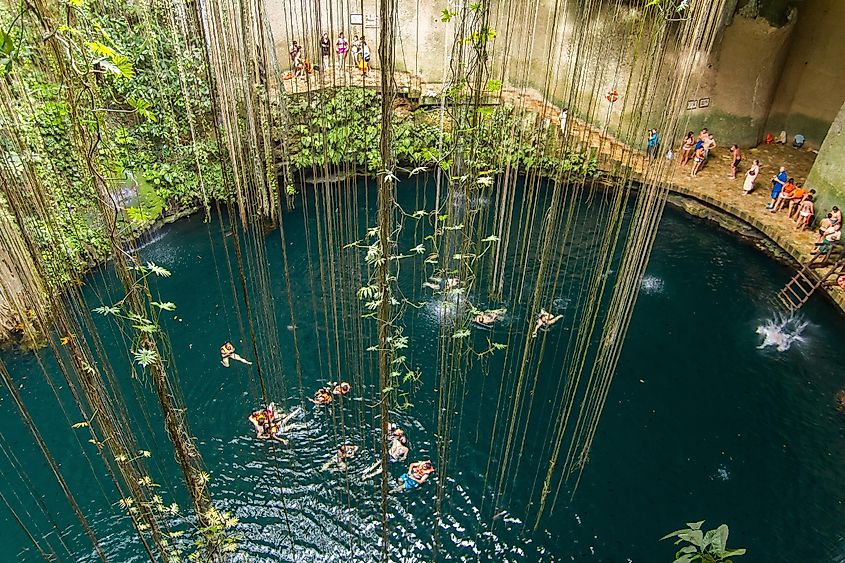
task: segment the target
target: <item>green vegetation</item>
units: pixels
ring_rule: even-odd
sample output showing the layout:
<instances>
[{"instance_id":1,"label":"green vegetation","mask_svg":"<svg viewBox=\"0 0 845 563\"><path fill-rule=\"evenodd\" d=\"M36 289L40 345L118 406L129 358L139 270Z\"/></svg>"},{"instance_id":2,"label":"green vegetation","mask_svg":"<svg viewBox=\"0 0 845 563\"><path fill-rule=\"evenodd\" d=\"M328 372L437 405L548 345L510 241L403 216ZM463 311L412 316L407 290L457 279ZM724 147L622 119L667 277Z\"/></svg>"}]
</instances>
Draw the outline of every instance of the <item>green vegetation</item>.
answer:
<instances>
[{"instance_id":1,"label":"green vegetation","mask_svg":"<svg viewBox=\"0 0 845 563\"><path fill-rule=\"evenodd\" d=\"M34 237L48 276L57 284L72 281L94 261L102 257L108 248L102 217L97 211L97 191L86 163L80 135L96 137L99 149L95 165L105 176L116 205L127 208L121 218L121 232L127 237L164 215L200 205L209 197L225 197L213 137L211 106L201 44L182 48L166 26L148 25L165 14L149 14L142 5L128 2L111 3L108 13L96 13L84 3L75 1L68 9L74 13L73 25L59 25L56 39L67 51L78 77L93 76L88 112L80 112L68 97L70 90L50 53L51 43L40 37L37 17L25 3L17 13L0 12L3 27L1 73L10 79L10 113L17 114L19 122L1 124L8 133L0 143L0 151L13 162L28 161L39 183L45 187L54 212L43 218L35 214L23 218ZM193 117L194 133L189 125L187 115ZM190 99L182 94L186 89L192 93Z\"/></svg>"},{"instance_id":2,"label":"green vegetation","mask_svg":"<svg viewBox=\"0 0 845 563\"><path fill-rule=\"evenodd\" d=\"M743 548L737 549L728 549L727 544L729 529L725 523L716 528L705 532L701 530L704 520L693 523L687 523L688 528L679 530L666 535L661 540L676 538L675 545L684 545L676 553L674 563L732 563L732 557L744 555L747 551Z\"/></svg>"},{"instance_id":3,"label":"green vegetation","mask_svg":"<svg viewBox=\"0 0 845 563\"><path fill-rule=\"evenodd\" d=\"M292 166L299 169L349 163L362 167L371 172L377 172L380 167L378 144L380 126L379 97L374 91L357 88L340 88L333 91L328 90L292 98L287 106L290 123L287 133L287 146ZM520 113L511 106L480 107L474 144L461 147L463 160L478 170L495 170L510 166L526 172L535 171L550 175L559 171L592 177L597 174L597 162L591 154L561 150L556 127L544 127L536 122L536 116L531 113ZM438 165L443 171L451 168L457 149L452 133L455 125L447 119L441 135L439 112L418 110L405 117L395 117L393 122L396 157L400 164L417 167ZM322 108L318 114L310 108ZM455 98L463 95L455 91Z\"/></svg>"}]
</instances>

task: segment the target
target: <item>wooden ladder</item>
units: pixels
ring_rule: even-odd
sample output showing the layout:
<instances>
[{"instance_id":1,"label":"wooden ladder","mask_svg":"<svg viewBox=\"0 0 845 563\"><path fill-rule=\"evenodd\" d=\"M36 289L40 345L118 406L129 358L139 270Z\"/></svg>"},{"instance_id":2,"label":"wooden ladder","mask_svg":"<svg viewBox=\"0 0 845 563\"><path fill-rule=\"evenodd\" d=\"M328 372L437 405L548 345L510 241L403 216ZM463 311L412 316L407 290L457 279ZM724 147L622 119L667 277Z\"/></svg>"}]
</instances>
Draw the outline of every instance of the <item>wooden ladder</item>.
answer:
<instances>
[{"instance_id":1,"label":"wooden ladder","mask_svg":"<svg viewBox=\"0 0 845 563\"><path fill-rule=\"evenodd\" d=\"M789 282L778 292L777 297L789 312L794 312L800 309L809 299L816 289L822 285L823 280L819 278L815 271L810 268L810 264L806 264L801 270L797 272Z\"/></svg>"},{"instance_id":2,"label":"wooden ladder","mask_svg":"<svg viewBox=\"0 0 845 563\"><path fill-rule=\"evenodd\" d=\"M832 276L837 276L845 262L845 258L840 258L833 264L829 263L832 247L827 252L816 255L796 273L790 281L778 292L777 297L789 312L794 312L798 310L809 300L810 296ZM822 275L818 274L816 269L827 268Z\"/></svg>"}]
</instances>

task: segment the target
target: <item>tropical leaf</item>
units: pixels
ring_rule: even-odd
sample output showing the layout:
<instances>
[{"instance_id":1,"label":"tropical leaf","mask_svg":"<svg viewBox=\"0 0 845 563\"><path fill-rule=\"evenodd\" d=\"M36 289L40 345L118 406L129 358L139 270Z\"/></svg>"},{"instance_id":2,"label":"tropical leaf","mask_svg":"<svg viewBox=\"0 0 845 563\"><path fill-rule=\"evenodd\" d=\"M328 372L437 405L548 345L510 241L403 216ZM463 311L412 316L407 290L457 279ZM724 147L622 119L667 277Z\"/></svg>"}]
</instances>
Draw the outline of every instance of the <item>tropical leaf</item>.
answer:
<instances>
[{"instance_id":1,"label":"tropical leaf","mask_svg":"<svg viewBox=\"0 0 845 563\"><path fill-rule=\"evenodd\" d=\"M171 272L163 267L159 266L152 262L147 262L146 267L151 271L158 276L163 277L171 277Z\"/></svg>"}]
</instances>

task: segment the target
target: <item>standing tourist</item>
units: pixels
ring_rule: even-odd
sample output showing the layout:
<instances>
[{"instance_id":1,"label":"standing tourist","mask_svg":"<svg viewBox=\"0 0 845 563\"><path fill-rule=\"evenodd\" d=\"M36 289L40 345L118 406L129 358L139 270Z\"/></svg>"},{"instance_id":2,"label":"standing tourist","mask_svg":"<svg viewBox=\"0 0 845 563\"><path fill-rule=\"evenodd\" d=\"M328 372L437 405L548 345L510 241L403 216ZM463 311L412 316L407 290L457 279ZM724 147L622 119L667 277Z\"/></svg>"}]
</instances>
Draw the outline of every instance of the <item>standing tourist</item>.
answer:
<instances>
[{"instance_id":1,"label":"standing tourist","mask_svg":"<svg viewBox=\"0 0 845 563\"><path fill-rule=\"evenodd\" d=\"M360 68L362 72L362 76L365 77L367 76L368 67L370 60L370 49L368 45L364 36L361 36L360 41L360 47L361 51L360 55L361 59Z\"/></svg>"},{"instance_id":2,"label":"standing tourist","mask_svg":"<svg viewBox=\"0 0 845 563\"><path fill-rule=\"evenodd\" d=\"M785 167L781 166L777 175L772 178L771 202L767 205L767 209L772 209L774 206L784 186L788 180L788 175Z\"/></svg>"},{"instance_id":3,"label":"standing tourist","mask_svg":"<svg viewBox=\"0 0 845 563\"><path fill-rule=\"evenodd\" d=\"M691 131L689 131L686 136L683 142L681 149L681 157L680 161L679 166L683 167L690 159L693 152L693 148L695 144L694 137L694 133Z\"/></svg>"},{"instance_id":4,"label":"standing tourist","mask_svg":"<svg viewBox=\"0 0 845 563\"><path fill-rule=\"evenodd\" d=\"M804 230L810 223L814 212L813 195L808 194L802 203L796 221L796 230Z\"/></svg>"},{"instance_id":5,"label":"standing tourist","mask_svg":"<svg viewBox=\"0 0 845 563\"><path fill-rule=\"evenodd\" d=\"M709 152L717 146L715 139L713 135L708 133L706 138L703 140L704 156L705 162L709 157Z\"/></svg>"},{"instance_id":6,"label":"standing tourist","mask_svg":"<svg viewBox=\"0 0 845 563\"><path fill-rule=\"evenodd\" d=\"M345 68L346 57L349 47L348 41L346 40L343 32L341 31L339 34L336 44L336 51L340 61L340 67Z\"/></svg>"},{"instance_id":7,"label":"standing tourist","mask_svg":"<svg viewBox=\"0 0 845 563\"><path fill-rule=\"evenodd\" d=\"M702 143L695 151L693 161L694 162L690 176L693 177L697 176L698 171L700 170L704 162L705 158L705 150Z\"/></svg>"},{"instance_id":8,"label":"standing tourist","mask_svg":"<svg viewBox=\"0 0 845 563\"><path fill-rule=\"evenodd\" d=\"M568 112L568 108L564 108L559 115L559 123L562 135L565 140L566 137L567 130Z\"/></svg>"},{"instance_id":9,"label":"standing tourist","mask_svg":"<svg viewBox=\"0 0 845 563\"><path fill-rule=\"evenodd\" d=\"M794 178L789 178L787 182L783 187L777 199L777 202L772 209L770 213L775 213L784 207L792 198L796 189L797 189L794 183Z\"/></svg>"},{"instance_id":10,"label":"standing tourist","mask_svg":"<svg viewBox=\"0 0 845 563\"><path fill-rule=\"evenodd\" d=\"M656 158L658 152L659 144L659 138L658 133L656 129L650 129L647 144L647 156L650 158Z\"/></svg>"},{"instance_id":11,"label":"standing tourist","mask_svg":"<svg viewBox=\"0 0 845 563\"><path fill-rule=\"evenodd\" d=\"M354 66L358 67L361 48L361 41L356 33L354 36L350 46L351 62Z\"/></svg>"},{"instance_id":12,"label":"standing tourist","mask_svg":"<svg viewBox=\"0 0 845 563\"><path fill-rule=\"evenodd\" d=\"M737 172L739 163L740 163L742 158L742 154L740 148L734 143L731 147L731 174L728 178L736 179Z\"/></svg>"},{"instance_id":13,"label":"standing tourist","mask_svg":"<svg viewBox=\"0 0 845 563\"><path fill-rule=\"evenodd\" d=\"M322 65L321 70L325 71L328 67L330 62L331 54L331 41L328 33L323 32L320 40L321 56Z\"/></svg>"},{"instance_id":14,"label":"standing tourist","mask_svg":"<svg viewBox=\"0 0 845 563\"><path fill-rule=\"evenodd\" d=\"M760 166L759 160L754 160L750 168L747 173L745 178L743 187L744 195L748 195L754 188L754 185L759 174Z\"/></svg>"}]
</instances>

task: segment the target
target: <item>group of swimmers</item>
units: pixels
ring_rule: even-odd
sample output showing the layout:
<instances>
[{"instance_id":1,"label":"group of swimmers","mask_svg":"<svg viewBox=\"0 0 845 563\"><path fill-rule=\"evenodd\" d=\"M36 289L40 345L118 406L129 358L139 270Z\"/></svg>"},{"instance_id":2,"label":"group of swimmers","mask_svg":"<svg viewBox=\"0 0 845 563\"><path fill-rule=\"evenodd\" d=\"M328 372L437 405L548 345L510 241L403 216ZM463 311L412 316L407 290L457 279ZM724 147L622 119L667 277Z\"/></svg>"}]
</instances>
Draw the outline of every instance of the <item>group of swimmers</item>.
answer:
<instances>
[{"instance_id":1,"label":"group of swimmers","mask_svg":"<svg viewBox=\"0 0 845 563\"><path fill-rule=\"evenodd\" d=\"M302 412L298 406L283 418L273 402L266 407L253 412L249 417L259 439L272 439L287 444L287 440L283 437L284 433L297 428L304 427L304 425L287 425L290 420ZM435 470L430 459L411 463L407 472L402 474L399 478L394 492L413 489L424 483ZM389 424L389 438L388 461L394 463L405 461L410 451L410 444L404 431L395 424ZM348 469L348 460L354 457L360 448L356 445L345 443L340 445L330 459L323 464L322 470L327 470L333 466L345 473ZM348 383L343 382L320 389L315 395L320 397L331 396L336 390L338 394L345 395L351 388ZM372 465L363 470L361 474L361 481L370 479L380 474L383 470L380 459ZM327 404L314 400L315 404Z\"/></svg>"},{"instance_id":2,"label":"group of swimmers","mask_svg":"<svg viewBox=\"0 0 845 563\"><path fill-rule=\"evenodd\" d=\"M408 470L399 477L394 492L405 491L413 489L424 483L435 470L433 464L429 459L410 463ZM391 423L389 427L389 439L388 459L389 463L397 463L405 460L410 452L410 446L407 436L404 431L395 424ZM361 481L372 479L382 473L383 467L380 459L366 469L361 473Z\"/></svg>"},{"instance_id":3,"label":"group of swimmers","mask_svg":"<svg viewBox=\"0 0 845 563\"><path fill-rule=\"evenodd\" d=\"M563 318L563 315L553 315L542 308L536 320L534 328L530 337L535 338L540 330L546 330ZM498 310L477 312L473 317L473 323L483 328L490 328L502 317L502 311Z\"/></svg>"},{"instance_id":4,"label":"group of swimmers","mask_svg":"<svg viewBox=\"0 0 845 563\"><path fill-rule=\"evenodd\" d=\"M275 404L271 402L266 408L254 411L248 418L254 428L259 439L273 439L285 444L289 442L283 437L283 433L299 428L299 425L289 425L290 420L303 412L298 407L294 409L284 417L276 408Z\"/></svg>"},{"instance_id":5,"label":"group of swimmers","mask_svg":"<svg viewBox=\"0 0 845 563\"><path fill-rule=\"evenodd\" d=\"M351 385L347 382L342 382L338 383L330 383L326 386L321 388L316 391L313 398L308 398L311 402L317 405L328 405L334 400L334 396L345 396L351 389Z\"/></svg>"}]
</instances>

